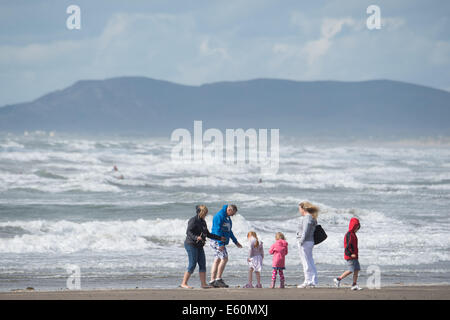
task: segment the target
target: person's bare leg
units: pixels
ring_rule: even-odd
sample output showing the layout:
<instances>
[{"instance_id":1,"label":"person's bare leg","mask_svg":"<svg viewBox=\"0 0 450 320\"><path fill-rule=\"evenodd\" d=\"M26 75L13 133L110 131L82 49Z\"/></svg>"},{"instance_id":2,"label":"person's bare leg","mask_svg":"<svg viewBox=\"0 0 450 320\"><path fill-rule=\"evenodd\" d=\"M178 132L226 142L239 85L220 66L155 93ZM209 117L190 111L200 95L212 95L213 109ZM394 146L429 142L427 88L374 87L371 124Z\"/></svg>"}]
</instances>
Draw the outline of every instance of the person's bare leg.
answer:
<instances>
[{"instance_id":1,"label":"person's bare leg","mask_svg":"<svg viewBox=\"0 0 450 320\"><path fill-rule=\"evenodd\" d=\"M216 279L221 279L222 277L222 275L228 260L228 258L223 258L225 259L221 259L219 264L218 266Z\"/></svg>"},{"instance_id":2,"label":"person's bare leg","mask_svg":"<svg viewBox=\"0 0 450 320\"><path fill-rule=\"evenodd\" d=\"M183 281L181 285L180 286L184 288L193 288L187 284L189 279L191 275L189 272L185 272L183 279Z\"/></svg>"},{"instance_id":3,"label":"person's bare leg","mask_svg":"<svg viewBox=\"0 0 450 320\"><path fill-rule=\"evenodd\" d=\"M260 286L261 284L261 277L260 272L255 272L257 281L257 285Z\"/></svg>"},{"instance_id":4,"label":"person's bare leg","mask_svg":"<svg viewBox=\"0 0 450 320\"><path fill-rule=\"evenodd\" d=\"M353 277L353 284L351 285L356 285L357 283L357 281L359 272L358 270L354 272Z\"/></svg>"},{"instance_id":5,"label":"person's bare leg","mask_svg":"<svg viewBox=\"0 0 450 320\"><path fill-rule=\"evenodd\" d=\"M339 278L338 276L338 280L342 280L343 279L352 273L351 271L345 271Z\"/></svg>"},{"instance_id":6,"label":"person's bare leg","mask_svg":"<svg viewBox=\"0 0 450 320\"><path fill-rule=\"evenodd\" d=\"M206 272L199 272L199 275L202 289L203 288L211 288L211 286L210 285L206 283Z\"/></svg>"},{"instance_id":7,"label":"person's bare leg","mask_svg":"<svg viewBox=\"0 0 450 320\"><path fill-rule=\"evenodd\" d=\"M213 263L212 265L211 272L211 282L213 282L216 278L218 267L220 263L220 260L222 259L216 258Z\"/></svg>"},{"instance_id":8,"label":"person's bare leg","mask_svg":"<svg viewBox=\"0 0 450 320\"><path fill-rule=\"evenodd\" d=\"M249 268L248 275L248 284L252 284L252 280L253 270L252 268Z\"/></svg>"}]
</instances>

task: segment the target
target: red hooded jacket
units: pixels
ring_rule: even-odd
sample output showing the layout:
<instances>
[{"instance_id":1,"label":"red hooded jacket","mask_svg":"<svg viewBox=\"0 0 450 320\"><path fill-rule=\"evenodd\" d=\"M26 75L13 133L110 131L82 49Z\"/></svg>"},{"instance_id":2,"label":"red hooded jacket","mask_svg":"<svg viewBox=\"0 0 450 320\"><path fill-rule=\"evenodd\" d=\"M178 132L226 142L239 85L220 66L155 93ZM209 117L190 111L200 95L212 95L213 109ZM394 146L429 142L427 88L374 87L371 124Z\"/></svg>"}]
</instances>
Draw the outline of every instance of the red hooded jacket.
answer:
<instances>
[{"instance_id":1,"label":"red hooded jacket","mask_svg":"<svg viewBox=\"0 0 450 320\"><path fill-rule=\"evenodd\" d=\"M353 217L350 221L349 226L349 230L346 234L344 240L344 248L345 246L344 256L345 260L358 259L358 239L355 232L358 227L360 227L360 223L358 219ZM352 254L355 254L356 257L351 257Z\"/></svg>"}]
</instances>

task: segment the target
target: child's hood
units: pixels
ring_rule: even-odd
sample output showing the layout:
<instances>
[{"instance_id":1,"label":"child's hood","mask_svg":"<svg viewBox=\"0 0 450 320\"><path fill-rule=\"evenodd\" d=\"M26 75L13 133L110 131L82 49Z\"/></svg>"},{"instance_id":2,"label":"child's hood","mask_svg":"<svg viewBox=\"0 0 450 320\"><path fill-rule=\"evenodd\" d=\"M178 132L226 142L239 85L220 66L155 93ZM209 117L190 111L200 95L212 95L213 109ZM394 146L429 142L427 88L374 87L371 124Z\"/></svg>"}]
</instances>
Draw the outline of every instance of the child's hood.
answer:
<instances>
[{"instance_id":1,"label":"child's hood","mask_svg":"<svg viewBox=\"0 0 450 320\"><path fill-rule=\"evenodd\" d=\"M276 245L280 247L288 247L288 242L282 239L280 239L276 241Z\"/></svg>"},{"instance_id":2,"label":"child's hood","mask_svg":"<svg viewBox=\"0 0 450 320\"><path fill-rule=\"evenodd\" d=\"M351 218L349 225L349 231L354 232L355 232L356 228L360 226L360 223L358 219L356 218Z\"/></svg>"}]
</instances>

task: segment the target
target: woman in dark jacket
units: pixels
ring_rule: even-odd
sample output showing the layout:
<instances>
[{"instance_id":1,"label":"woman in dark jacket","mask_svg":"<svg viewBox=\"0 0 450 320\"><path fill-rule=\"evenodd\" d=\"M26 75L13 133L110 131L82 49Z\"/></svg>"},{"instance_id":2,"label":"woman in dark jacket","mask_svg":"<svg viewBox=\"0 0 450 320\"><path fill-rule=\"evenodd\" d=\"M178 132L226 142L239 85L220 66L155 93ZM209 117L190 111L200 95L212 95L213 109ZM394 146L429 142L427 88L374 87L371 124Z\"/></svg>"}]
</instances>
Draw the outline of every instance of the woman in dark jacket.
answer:
<instances>
[{"instance_id":1,"label":"woman in dark jacket","mask_svg":"<svg viewBox=\"0 0 450 320\"><path fill-rule=\"evenodd\" d=\"M196 209L197 214L189 220L184 245L188 255L189 263L187 270L184 275L183 281L180 287L192 289L187 283L197 264L199 265L199 274L202 288L211 288L206 282L206 260L203 247L206 241L206 237L224 242L225 238L210 233L207 228L205 218L208 213L207 207L203 205L198 205Z\"/></svg>"}]
</instances>

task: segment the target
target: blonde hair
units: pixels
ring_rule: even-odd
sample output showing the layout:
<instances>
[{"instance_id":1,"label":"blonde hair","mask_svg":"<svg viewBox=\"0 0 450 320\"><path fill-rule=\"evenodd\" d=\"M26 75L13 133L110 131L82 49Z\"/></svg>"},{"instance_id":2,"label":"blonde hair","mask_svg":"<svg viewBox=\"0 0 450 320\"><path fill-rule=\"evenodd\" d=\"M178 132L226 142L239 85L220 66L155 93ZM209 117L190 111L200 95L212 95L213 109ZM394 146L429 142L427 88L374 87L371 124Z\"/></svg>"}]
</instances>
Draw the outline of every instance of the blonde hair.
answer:
<instances>
[{"instance_id":1,"label":"blonde hair","mask_svg":"<svg viewBox=\"0 0 450 320\"><path fill-rule=\"evenodd\" d=\"M285 236L284 235L282 232L277 232L275 236L276 241L277 240L281 240L279 239L285 240Z\"/></svg>"},{"instance_id":2,"label":"blonde hair","mask_svg":"<svg viewBox=\"0 0 450 320\"><path fill-rule=\"evenodd\" d=\"M301 202L299 205L302 209L306 211L315 219L317 219L319 211L320 211L319 207L318 207L307 201L303 201L305 202Z\"/></svg>"},{"instance_id":3,"label":"blonde hair","mask_svg":"<svg viewBox=\"0 0 450 320\"><path fill-rule=\"evenodd\" d=\"M256 234L256 232L252 231L250 231L249 233L248 231L247 238L251 236L255 238L256 239L254 247L256 248L259 247L259 242L258 238Z\"/></svg>"},{"instance_id":4,"label":"blonde hair","mask_svg":"<svg viewBox=\"0 0 450 320\"><path fill-rule=\"evenodd\" d=\"M198 216L203 219L205 218L208 212L208 208L204 205L199 205L197 206L196 207L196 211Z\"/></svg>"}]
</instances>

